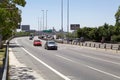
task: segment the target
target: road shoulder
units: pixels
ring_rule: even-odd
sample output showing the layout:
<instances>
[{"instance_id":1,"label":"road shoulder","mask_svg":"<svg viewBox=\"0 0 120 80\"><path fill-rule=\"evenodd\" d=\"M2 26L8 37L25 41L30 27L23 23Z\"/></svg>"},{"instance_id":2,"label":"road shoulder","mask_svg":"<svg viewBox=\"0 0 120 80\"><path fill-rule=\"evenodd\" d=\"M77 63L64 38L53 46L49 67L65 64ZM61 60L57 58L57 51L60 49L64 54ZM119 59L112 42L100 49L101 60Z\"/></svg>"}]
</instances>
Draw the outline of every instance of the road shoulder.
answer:
<instances>
[{"instance_id":1,"label":"road shoulder","mask_svg":"<svg viewBox=\"0 0 120 80\"><path fill-rule=\"evenodd\" d=\"M43 78L30 68L25 65L26 64L21 64L16 58L13 52L12 51L11 47L9 50L9 74L10 80L28 80L26 79L33 80L45 80Z\"/></svg>"}]
</instances>

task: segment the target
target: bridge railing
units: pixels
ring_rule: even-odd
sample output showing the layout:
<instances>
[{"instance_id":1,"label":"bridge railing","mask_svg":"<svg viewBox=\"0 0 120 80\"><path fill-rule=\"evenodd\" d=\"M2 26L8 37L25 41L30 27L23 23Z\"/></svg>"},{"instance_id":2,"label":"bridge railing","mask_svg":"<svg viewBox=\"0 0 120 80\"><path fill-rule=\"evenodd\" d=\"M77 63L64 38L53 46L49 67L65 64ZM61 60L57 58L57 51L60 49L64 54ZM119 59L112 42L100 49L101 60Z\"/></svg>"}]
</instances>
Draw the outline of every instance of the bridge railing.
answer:
<instances>
[{"instance_id":1,"label":"bridge railing","mask_svg":"<svg viewBox=\"0 0 120 80\"><path fill-rule=\"evenodd\" d=\"M3 71L2 80L8 80L8 76L9 66L9 42L6 43L6 47L5 58L3 60Z\"/></svg>"}]
</instances>

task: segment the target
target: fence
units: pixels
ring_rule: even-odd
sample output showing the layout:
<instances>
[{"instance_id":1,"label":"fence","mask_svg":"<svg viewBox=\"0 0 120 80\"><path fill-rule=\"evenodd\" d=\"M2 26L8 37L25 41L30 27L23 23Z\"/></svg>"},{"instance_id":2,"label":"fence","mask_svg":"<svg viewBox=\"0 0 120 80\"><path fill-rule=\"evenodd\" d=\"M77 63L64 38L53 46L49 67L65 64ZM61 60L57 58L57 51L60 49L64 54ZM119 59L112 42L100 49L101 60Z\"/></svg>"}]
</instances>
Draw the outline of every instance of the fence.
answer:
<instances>
[{"instance_id":1,"label":"fence","mask_svg":"<svg viewBox=\"0 0 120 80\"><path fill-rule=\"evenodd\" d=\"M97 48L106 49L119 50L120 50L120 44L116 44L104 43L90 42L70 42L64 41L64 43L68 44L77 45L89 47Z\"/></svg>"},{"instance_id":2,"label":"fence","mask_svg":"<svg viewBox=\"0 0 120 80\"><path fill-rule=\"evenodd\" d=\"M7 42L6 47L5 57L3 61L3 73L2 80L8 80L8 75L9 63L9 49L8 51L9 47L9 42Z\"/></svg>"}]
</instances>

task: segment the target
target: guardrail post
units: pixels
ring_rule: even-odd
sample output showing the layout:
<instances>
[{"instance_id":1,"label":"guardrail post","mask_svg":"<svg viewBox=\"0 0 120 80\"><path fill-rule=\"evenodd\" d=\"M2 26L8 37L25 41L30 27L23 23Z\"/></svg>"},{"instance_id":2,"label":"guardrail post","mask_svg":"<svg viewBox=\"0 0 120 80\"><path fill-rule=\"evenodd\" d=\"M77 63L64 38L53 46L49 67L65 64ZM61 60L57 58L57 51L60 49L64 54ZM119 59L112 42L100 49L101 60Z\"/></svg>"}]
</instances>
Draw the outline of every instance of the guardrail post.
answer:
<instances>
[{"instance_id":1,"label":"guardrail post","mask_svg":"<svg viewBox=\"0 0 120 80\"><path fill-rule=\"evenodd\" d=\"M111 43L111 48L112 50L113 46Z\"/></svg>"},{"instance_id":2,"label":"guardrail post","mask_svg":"<svg viewBox=\"0 0 120 80\"><path fill-rule=\"evenodd\" d=\"M80 46L80 41L79 44Z\"/></svg>"},{"instance_id":3,"label":"guardrail post","mask_svg":"<svg viewBox=\"0 0 120 80\"><path fill-rule=\"evenodd\" d=\"M85 46L87 46L87 43L85 43Z\"/></svg>"},{"instance_id":4,"label":"guardrail post","mask_svg":"<svg viewBox=\"0 0 120 80\"><path fill-rule=\"evenodd\" d=\"M76 44L77 46L77 41Z\"/></svg>"},{"instance_id":5,"label":"guardrail post","mask_svg":"<svg viewBox=\"0 0 120 80\"><path fill-rule=\"evenodd\" d=\"M106 43L104 46L105 50L106 48Z\"/></svg>"},{"instance_id":6,"label":"guardrail post","mask_svg":"<svg viewBox=\"0 0 120 80\"><path fill-rule=\"evenodd\" d=\"M100 45L99 43L99 47L100 49Z\"/></svg>"},{"instance_id":7,"label":"guardrail post","mask_svg":"<svg viewBox=\"0 0 120 80\"><path fill-rule=\"evenodd\" d=\"M120 44L118 47L118 50L120 50Z\"/></svg>"},{"instance_id":8,"label":"guardrail post","mask_svg":"<svg viewBox=\"0 0 120 80\"><path fill-rule=\"evenodd\" d=\"M89 47L91 47L91 43L90 42Z\"/></svg>"},{"instance_id":9,"label":"guardrail post","mask_svg":"<svg viewBox=\"0 0 120 80\"><path fill-rule=\"evenodd\" d=\"M93 47L95 47L95 42L94 45Z\"/></svg>"},{"instance_id":10,"label":"guardrail post","mask_svg":"<svg viewBox=\"0 0 120 80\"><path fill-rule=\"evenodd\" d=\"M82 45L83 47L83 42Z\"/></svg>"}]
</instances>

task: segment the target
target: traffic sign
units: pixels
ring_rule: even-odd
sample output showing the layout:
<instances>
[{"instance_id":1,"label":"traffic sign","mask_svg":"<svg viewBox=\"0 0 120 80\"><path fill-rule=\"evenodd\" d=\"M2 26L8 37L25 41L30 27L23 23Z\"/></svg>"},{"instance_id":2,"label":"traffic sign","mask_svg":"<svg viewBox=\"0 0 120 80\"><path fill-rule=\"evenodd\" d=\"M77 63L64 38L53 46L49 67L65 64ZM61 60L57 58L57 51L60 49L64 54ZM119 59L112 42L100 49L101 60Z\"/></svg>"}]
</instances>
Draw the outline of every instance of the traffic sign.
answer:
<instances>
[{"instance_id":1,"label":"traffic sign","mask_svg":"<svg viewBox=\"0 0 120 80\"><path fill-rule=\"evenodd\" d=\"M76 30L80 28L80 24L71 24L70 27L71 30Z\"/></svg>"}]
</instances>

